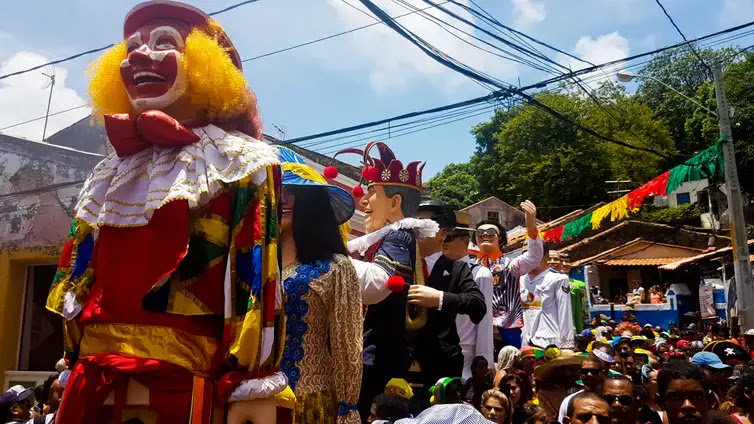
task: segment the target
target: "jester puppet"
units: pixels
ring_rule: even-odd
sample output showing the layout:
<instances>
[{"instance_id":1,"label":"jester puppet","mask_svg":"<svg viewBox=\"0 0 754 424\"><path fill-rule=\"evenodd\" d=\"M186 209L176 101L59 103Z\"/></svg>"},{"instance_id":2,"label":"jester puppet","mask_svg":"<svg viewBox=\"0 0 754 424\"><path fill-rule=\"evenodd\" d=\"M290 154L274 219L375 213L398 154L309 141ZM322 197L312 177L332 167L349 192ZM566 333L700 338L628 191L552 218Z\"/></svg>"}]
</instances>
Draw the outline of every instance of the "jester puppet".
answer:
<instances>
[{"instance_id":1,"label":"jester puppet","mask_svg":"<svg viewBox=\"0 0 754 424\"><path fill-rule=\"evenodd\" d=\"M104 125L114 152L97 165L84 185L46 307L64 318L66 333L66 356L72 369L56 423L62 424L139 422L157 424L275 422L275 395L286 388L286 376L278 369L284 342L277 244L278 199L280 175L278 153L260 140L261 126L254 94L247 88L238 54L222 28L202 11L178 2L156 1L138 4L124 19L124 39L91 65L90 93L96 118Z\"/></svg>"},{"instance_id":2,"label":"jester puppet","mask_svg":"<svg viewBox=\"0 0 754 424\"><path fill-rule=\"evenodd\" d=\"M434 236L438 230L437 224L430 220L411 218L416 214L421 198L423 163L418 161L408 163L405 167L386 144L379 142L369 142L363 151L358 149L346 149L336 154L347 153L358 153L363 159L362 179L368 184L366 194L360 185L354 188L354 197L360 198L359 203L365 214L366 235L348 242L348 251L362 253L364 261L352 260L362 287L362 301L368 306L364 324L364 362L362 383L358 407L361 416L369 416L373 398L384 391L387 383L393 378L403 378L407 376L410 361L407 340L412 332L422 327L427 318L427 310L407 304L408 286L424 284L424 272L421 262L417 265L417 258L421 258L417 246L417 239ZM372 157L370 153L375 147L380 157ZM333 177L333 169L325 169L326 175Z\"/></svg>"}]
</instances>

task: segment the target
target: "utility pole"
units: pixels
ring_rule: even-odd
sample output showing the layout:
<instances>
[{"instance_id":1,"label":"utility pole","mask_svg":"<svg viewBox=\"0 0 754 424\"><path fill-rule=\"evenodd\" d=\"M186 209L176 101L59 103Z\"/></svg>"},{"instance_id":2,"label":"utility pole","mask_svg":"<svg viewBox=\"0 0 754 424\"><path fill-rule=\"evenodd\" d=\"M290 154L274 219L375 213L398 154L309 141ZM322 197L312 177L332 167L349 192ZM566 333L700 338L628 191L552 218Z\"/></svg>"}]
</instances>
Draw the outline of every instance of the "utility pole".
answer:
<instances>
[{"instance_id":1,"label":"utility pole","mask_svg":"<svg viewBox=\"0 0 754 424\"><path fill-rule=\"evenodd\" d=\"M726 141L723 145L723 152L725 167L726 192L728 205L736 286L737 292L737 305L739 320L743 319L743 330L754 329L754 286L752 282L752 276L743 210L743 201L737 172L728 104L725 93L722 70L719 63L712 64L717 104L717 113L721 135L725 135Z\"/></svg>"}]
</instances>

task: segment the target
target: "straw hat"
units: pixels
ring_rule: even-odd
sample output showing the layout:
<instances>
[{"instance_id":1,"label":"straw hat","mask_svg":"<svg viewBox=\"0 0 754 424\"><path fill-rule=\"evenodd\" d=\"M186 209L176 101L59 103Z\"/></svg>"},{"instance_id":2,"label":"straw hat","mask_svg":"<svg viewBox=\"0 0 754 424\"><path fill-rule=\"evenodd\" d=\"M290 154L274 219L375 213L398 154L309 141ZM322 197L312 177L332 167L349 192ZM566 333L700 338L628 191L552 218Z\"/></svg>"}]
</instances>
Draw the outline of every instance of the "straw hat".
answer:
<instances>
[{"instance_id":1,"label":"straw hat","mask_svg":"<svg viewBox=\"0 0 754 424\"><path fill-rule=\"evenodd\" d=\"M536 379L545 380L551 379L558 371L560 367L577 365L581 365L584 359L589 356L585 354L578 354L570 350L561 350L559 356L536 368L534 374Z\"/></svg>"}]
</instances>

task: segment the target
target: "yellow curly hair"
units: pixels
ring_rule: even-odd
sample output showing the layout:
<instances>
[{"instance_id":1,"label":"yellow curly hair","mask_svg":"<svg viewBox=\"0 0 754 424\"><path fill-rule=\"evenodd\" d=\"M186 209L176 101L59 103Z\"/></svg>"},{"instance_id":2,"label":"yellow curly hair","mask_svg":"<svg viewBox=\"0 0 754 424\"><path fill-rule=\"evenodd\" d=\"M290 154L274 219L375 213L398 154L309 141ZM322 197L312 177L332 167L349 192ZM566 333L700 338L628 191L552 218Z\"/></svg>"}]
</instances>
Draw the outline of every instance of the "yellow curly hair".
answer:
<instances>
[{"instance_id":1,"label":"yellow curly hair","mask_svg":"<svg viewBox=\"0 0 754 424\"><path fill-rule=\"evenodd\" d=\"M248 88L242 71L235 67L229 55L217 40L222 31L218 24L212 22L209 28L211 35L200 29L194 28L186 39L185 46L179 65L185 67L187 79L187 89L186 93L191 105L195 107L200 117L210 122L244 121L235 126L260 127L255 95ZM125 42L121 42L109 49L88 68L87 74L90 78L89 91L94 115L101 124L105 114L126 113L135 113L120 75L120 65L127 55ZM249 132L239 128L243 132Z\"/></svg>"}]
</instances>

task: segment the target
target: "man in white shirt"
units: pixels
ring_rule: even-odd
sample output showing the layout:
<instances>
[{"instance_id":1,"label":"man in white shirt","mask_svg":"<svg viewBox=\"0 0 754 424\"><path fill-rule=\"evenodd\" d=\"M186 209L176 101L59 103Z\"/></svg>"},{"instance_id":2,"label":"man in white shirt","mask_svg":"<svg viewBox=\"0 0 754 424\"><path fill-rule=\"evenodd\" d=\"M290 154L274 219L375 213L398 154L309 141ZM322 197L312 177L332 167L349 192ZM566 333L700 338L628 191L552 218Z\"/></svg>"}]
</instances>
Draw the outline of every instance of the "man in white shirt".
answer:
<instances>
[{"instance_id":1,"label":"man in white shirt","mask_svg":"<svg viewBox=\"0 0 754 424\"><path fill-rule=\"evenodd\" d=\"M573 349L574 345L574 327L571 307L570 284L568 276L554 271L548 266L549 248L545 245L540 265L535 269L520 279L520 293L523 312L523 321L522 343L544 347L553 344L561 348Z\"/></svg>"},{"instance_id":2,"label":"man in white shirt","mask_svg":"<svg viewBox=\"0 0 754 424\"><path fill-rule=\"evenodd\" d=\"M460 260L470 264L474 281L483 295L487 311L479 324L474 324L467 315L457 315L456 320L456 327L464 359L464 365L462 377L464 382L471 377L471 364L474 357L483 355L492 370L494 367L494 348L492 316L493 277L491 271L486 267L475 263L467 255L471 228L461 228L457 227L447 233L443 243L443 254L453 260ZM460 216L458 225L468 225Z\"/></svg>"}]
</instances>

